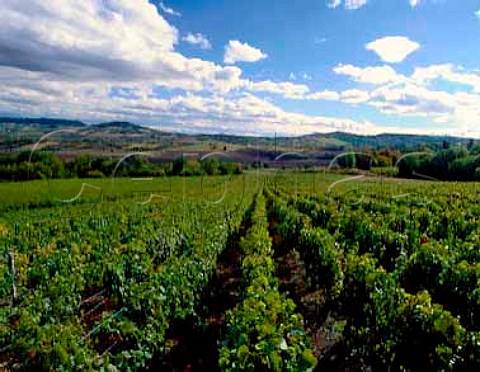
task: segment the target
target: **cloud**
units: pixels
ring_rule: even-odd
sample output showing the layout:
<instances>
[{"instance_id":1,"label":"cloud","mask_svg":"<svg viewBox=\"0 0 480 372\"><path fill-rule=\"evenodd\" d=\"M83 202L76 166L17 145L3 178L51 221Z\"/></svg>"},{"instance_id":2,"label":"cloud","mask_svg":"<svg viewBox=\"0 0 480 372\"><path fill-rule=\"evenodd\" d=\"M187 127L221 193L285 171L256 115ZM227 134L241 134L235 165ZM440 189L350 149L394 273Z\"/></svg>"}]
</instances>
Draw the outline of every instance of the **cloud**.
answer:
<instances>
[{"instance_id":1,"label":"cloud","mask_svg":"<svg viewBox=\"0 0 480 372\"><path fill-rule=\"evenodd\" d=\"M462 67L450 64L416 67L414 71L410 76L400 75L392 68L388 66L368 66L363 68L350 65L339 65L334 68L334 72L350 77L352 81L364 84L362 88L355 88L337 92L329 91L309 94L304 99L334 100L351 105L365 105L373 107L381 113L402 118L408 117L429 119L433 123L437 124L436 133L446 133L464 136L480 136L480 73L476 71L469 71ZM457 84L455 91L451 92L432 88L432 83L439 79ZM432 129L418 129L416 132L432 133ZM470 87L470 91L464 91Z\"/></svg>"},{"instance_id":2,"label":"cloud","mask_svg":"<svg viewBox=\"0 0 480 372\"><path fill-rule=\"evenodd\" d=\"M370 104L379 108L384 112L393 114L422 117L428 117L437 118L454 114L455 110L455 105L453 96L448 93L440 91L432 91L422 87L412 84L408 84L404 86L396 88L388 87L381 87L370 93L371 100Z\"/></svg>"},{"instance_id":3,"label":"cloud","mask_svg":"<svg viewBox=\"0 0 480 372\"><path fill-rule=\"evenodd\" d=\"M328 90L324 90L324 91L313 93L306 96L305 99L310 100L319 100L336 101L340 100L340 94L334 91Z\"/></svg>"},{"instance_id":4,"label":"cloud","mask_svg":"<svg viewBox=\"0 0 480 372\"><path fill-rule=\"evenodd\" d=\"M80 2L66 2L54 7L42 0L32 0L27 3L13 0L5 0L0 16L2 31L0 39L0 112L25 116L47 116L79 119L92 122L108 120L126 120L144 124L160 124L162 129L187 130L198 132L227 132L237 134L271 134L275 132L289 134L346 130L362 133L377 130L371 122L359 122L346 118L331 118L324 116L312 116L285 111L265 98L259 98L252 94L278 95L294 99L303 99L311 93L308 86L291 82L251 81L242 76L242 70L235 66L223 66L197 58L187 58L175 50L178 40L178 31L165 20L155 7L146 0L138 0L134 3L123 0L111 0L107 3L94 0L84 0ZM231 57L236 60L256 60L267 57L263 52L249 53L259 50L248 46ZM171 96L172 89L176 89L174 98L161 98L166 91Z\"/></svg>"},{"instance_id":5,"label":"cloud","mask_svg":"<svg viewBox=\"0 0 480 372\"><path fill-rule=\"evenodd\" d=\"M268 57L268 55L262 52L260 49L253 47L246 43L243 43L237 40L230 40L228 44L225 46L224 63L229 64L234 64L237 62L256 62L260 60L264 59Z\"/></svg>"},{"instance_id":6,"label":"cloud","mask_svg":"<svg viewBox=\"0 0 480 372\"><path fill-rule=\"evenodd\" d=\"M315 45L318 45L326 43L329 40L325 37L315 37L314 42Z\"/></svg>"},{"instance_id":7,"label":"cloud","mask_svg":"<svg viewBox=\"0 0 480 372\"><path fill-rule=\"evenodd\" d=\"M440 123L448 123L455 127L467 116L464 115L461 119L459 113L462 111L470 113L470 120L469 125L480 120L480 110L476 107L480 102L480 96L451 94L443 91L433 91L423 87L409 83L401 86L385 85L374 89L370 91L358 89L351 89L340 92L337 92L339 96L339 101L349 104L364 104L374 107L384 114L402 117L407 117L430 118L433 122Z\"/></svg>"},{"instance_id":8,"label":"cloud","mask_svg":"<svg viewBox=\"0 0 480 372\"><path fill-rule=\"evenodd\" d=\"M426 67L419 67L415 68L412 78L420 84L426 84L439 79L471 87L475 93L480 93L480 73L476 72L465 72L464 68L455 66L451 64L445 64L441 65L434 65Z\"/></svg>"},{"instance_id":9,"label":"cloud","mask_svg":"<svg viewBox=\"0 0 480 372\"><path fill-rule=\"evenodd\" d=\"M361 8L367 4L368 0L344 0L343 2L345 10L355 10ZM329 0L331 1L327 1L327 7L332 8L330 9L335 9L341 5L342 4L342 0Z\"/></svg>"},{"instance_id":10,"label":"cloud","mask_svg":"<svg viewBox=\"0 0 480 372\"><path fill-rule=\"evenodd\" d=\"M406 79L404 76L397 74L395 70L392 67L384 65L385 66L380 66L361 68L349 64L345 65L341 64L334 67L333 70L336 74L345 75L350 77L357 82L378 85L392 83L398 83L403 81Z\"/></svg>"},{"instance_id":11,"label":"cloud","mask_svg":"<svg viewBox=\"0 0 480 372\"><path fill-rule=\"evenodd\" d=\"M474 13L477 18L480 19L480 9L478 10Z\"/></svg>"},{"instance_id":12,"label":"cloud","mask_svg":"<svg viewBox=\"0 0 480 372\"><path fill-rule=\"evenodd\" d=\"M188 102L194 99L197 101L195 106L199 116L194 120L204 126L209 125L211 130L217 132L221 130L215 122L210 122L210 118L217 117L224 122L230 122L236 125L223 128L236 133L260 135L265 134L271 135L275 133L290 135L296 135L306 133L340 131L349 131L357 133L378 133L379 128L371 122L365 121L359 122L345 118L332 118L320 116L308 116L301 114L287 112L267 101L250 94L246 94L234 99L226 100L214 97L210 98L191 97L181 98L177 101L183 109L187 104L191 109L192 105Z\"/></svg>"},{"instance_id":13,"label":"cloud","mask_svg":"<svg viewBox=\"0 0 480 372\"><path fill-rule=\"evenodd\" d=\"M188 58L175 51L179 33L159 15L156 8L145 0L139 0L134 7L122 0L110 0L108 8L94 0L69 3L60 7L50 7L40 0L32 0L23 11L27 15L31 8L36 11L33 17L18 18L18 3L11 1L5 5L0 17L4 31L0 36L0 64L18 69L28 76L30 71L48 80L58 82L67 81L71 82L129 86L151 86L189 91L203 91L224 94L241 89L283 95L287 97L299 96L308 91L308 87L289 83L259 82L254 83L242 78L242 70L235 66L223 66L196 58ZM231 42L230 58L237 60L256 60L267 56L257 49L238 42ZM206 48L208 40L200 34L190 34L183 38ZM19 80L25 79L17 74Z\"/></svg>"},{"instance_id":14,"label":"cloud","mask_svg":"<svg viewBox=\"0 0 480 372\"><path fill-rule=\"evenodd\" d=\"M305 80L309 81L313 80L313 77L310 75L304 72L305 73L302 73L301 77Z\"/></svg>"},{"instance_id":15,"label":"cloud","mask_svg":"<svg viewBox=\"0 0 480 372\"><path fill-rule=\"evenodd\" d=\"M199 33L194 34L190 33L187 34L187 35L182 38L182 40L193 45L197 45L202 49L206 50L212 48L212 46L209 40L203 35Z\"/></svg>"},{"instance_id":16,"label":"cloud","mask_svg":"<svg viewBox=\"0 0 480 372\"><path fill-rule=\"evenodd\" d=\"M412 41L406 37L400 36L388 36L376 40L367 44L365 49L375 52L384 62L391 63L400 63L412 53L419 49L421 45L416 42Z\"/></svg>"},{"instance_id":17,"label":"cloud","mask_svg":"<svg viewBox=\"0 0 480 372\"><path fill-rule=\"evenodd\" d=\"M366 5L367 4L367 0L344 0L344 5L345 9L350 10L355 10L360 8Z\"/></svg>"},{"instance_id":18,"label":"cloud","mask_svg":"<svg viewBox=\"0 0 480 372\"><path fill-rule=\"evenodd\" d=\"M178 12L169 7L166 6L163 2L159 2L159 6L162 11L167 14L179 17L181 16L181 13Z\"/></svg>"},{"instance_id":19,"label":"cloud","mask_svg":"<svg viewBox=\"0 0 480 372\"><path fill-rule=\"evenodd\" d=\"M45 116L74 118L94 122L110 120L125 120L159 127L163 130L186 130L192 132L219 132L243 135L271 135L276 132L289 135L316 132L326 132L338 130L346 130L358 133L378 132L378 128L370 122L356 121L346 118L332 118L321 116L311 116L285 111L267 100L248 93L237 93L226 96L216 95L202 96L189 93L168 98L161 98L153 92L151 86L142 84L119 86L89 82L84 83L59 81L51 81L49 73L39 72L22 72L17 69L4 70L0 68L0 78L3 88L0 92L0 112L14 110L17 114L29 116ZM129 95L117 94L112 96L112 91L129 91Z\"/></svg>"},{"instance_id":20,"label":"cloud","mask_svg":"<svg viewBox=\"0 0 480 372\"><path fill-rule=\"evenodd\" d=\"M426 118L440 128L459 129L480 133L480 91L479 73L453 65L438 65L417 67L411 76L403 76L387 65L359 67L347 64L334 66L334 72L349 78L354 86L342 91L324 89L315 93L307 84L267 80L254 82L243 76L243 70L236 66L224 66L198 58L189 58L176 51L179 37L177 29L167 22L157 8L146 0L129 1L125 0L61 2L56 7L42 0L19 1L5 0L2 5L0 43L0 113L5 114L63 117L93 122L107 120L127 120L143 124L160 125L162 129L201 132L226 132L234 134L269 134L276 133L295 134L344 130L359 133L374 133L385 130L369 121L354 120L344 117L331 117L288 112L274 103L277 96L298 100L332 100L337 105L365 105L387 115ZM230 57L235 61L267 58L261 50L236 42L257 51L256 56L241 52ZM444 80L456 84L454 93L435 89L437 80ZM303 73L298 71L296 78L301 81ZM192 34L197 41L199 34Z\"/></svg>"},{"instance_id":21,"label":"cloud","mask_svg":"<svg viewBox=\"0 0 480 372\"><path fill-rule=\"evenodd\" d=\"M327 2L327 6L332 9L335 9L341 5L342 1L343 0L331 0Z\"/></svg>"},{"instance_id":22,"label":"cloud","mask_svg":"<svg viewBox=\"0 0 480 372\"><path fill-rule=\"evenodd\" d=\"M279 94L285 97L285 98L302 99L310 90L308 86L301 84L296 84L289 82L282 82L278 83L266 80L268 81L254 82L247 82L245 86L248 90L254 91L274 93L275 94Z\"/></svg>"},{"instance_id":23,"label":"cloud","mask_svg":"<svg viewBox=\"0 0 480 372\"><path fill-rule=\"evenodd\" d=\"M344 91L340 93L340 100L347 103L352 104L357 104L369 102L370 96L369 92L363 90L357 89L350 89Z\"/></svg>"},{"instance_id":24,"label":"cloud","mask_svg":"<svg viewBox=\"0 0 480 372\"><path fill-rule=\"evenodd\" d=\"M410 5L413 9L414 8L420 4L420 0L409 0Z\"/></svg>"},{"instance_id":25,"label":"cloud","mask_svg":"<svg viewBox=\"0 0 480 372\"><path fill-rule=\"evenodd\" d=\"M313 77L309 74L305 72L299 73L300 74L296 74L292 72L289 75L289 79L292 80L302 79L306 81L312 81L313 79Z\"/></svg>"},{"instance_id":26,"label":"cloud","mask_svg":"<svg viewBox=\"0 0 480 372\"><path fill-rule=\"evenodd\" d=\"M50 79L84 82L88 81L129 84L147 83L169 88L176 88L192 91L208 89L224 93L241 86L241 70L235 67L225 67L196 58L188 58L175 51L178 40L178 31L159 14L157 8L146 0L137 0L134 5L130 2L122 0L111 0L107 3L94 0L86 0L75 2L66 2L54 7L50 3L40 0L32 0L27 3L10 0L4 3L0 15L2 30L0 34L0 65L12 67L25 71L49 73Z\"/></svg>"},{"instance_id":27,"label":"cloud","mask_svg":"<svg viewBox=\"0 0 480 372\"><path fill-rule=\"evenodd\" d=\"M136 78L152 65L159 64L172 64L167 61L177 42L178 32L159 15L156 8L145 0L137 1L134 7L127 7L119 0L110 1L107 8L104 3L91 0L65 3L60 7L54 7L45 2L38 0L17 3L12 0L3 5L0 20L2 24L2 32L0 36L0 64L17 67L25 70L51 72L71 78L100 78L106 75L111 78L123 76L127 78Z\"/></svg>"}]
</instances>

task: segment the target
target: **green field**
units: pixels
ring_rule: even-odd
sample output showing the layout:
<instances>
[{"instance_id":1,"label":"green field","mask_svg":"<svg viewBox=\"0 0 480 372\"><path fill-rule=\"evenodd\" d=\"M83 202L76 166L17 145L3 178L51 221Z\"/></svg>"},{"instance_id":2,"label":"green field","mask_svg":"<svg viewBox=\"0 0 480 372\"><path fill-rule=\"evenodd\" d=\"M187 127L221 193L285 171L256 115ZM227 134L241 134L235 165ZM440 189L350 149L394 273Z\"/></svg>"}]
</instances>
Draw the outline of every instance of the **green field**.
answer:
<instances>
[{"instance_id":1,"label":"green field","mask_svg":"<svg viewBox=\"0 0 480 372\"><path fill-rule=\"evenodd\" d=\"M45 180L0 184L0 370L32 369L207 370L478 370L480 366L480 276L478 184L470 183L437 182L286 171L271 169L231 176Z\"/></svg>"}]
</instances>

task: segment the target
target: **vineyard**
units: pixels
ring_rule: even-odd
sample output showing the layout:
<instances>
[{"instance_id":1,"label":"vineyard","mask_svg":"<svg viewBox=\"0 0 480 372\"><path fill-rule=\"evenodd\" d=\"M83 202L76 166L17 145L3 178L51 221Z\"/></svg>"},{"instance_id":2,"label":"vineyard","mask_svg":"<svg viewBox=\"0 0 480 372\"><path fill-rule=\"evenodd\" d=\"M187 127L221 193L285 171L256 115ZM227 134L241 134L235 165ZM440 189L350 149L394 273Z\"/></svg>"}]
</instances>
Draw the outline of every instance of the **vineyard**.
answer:
<instances>
[{"instance_id":1,"label":"vineyard","mask_svg":"<svg viewBox=\"0 0 480 372\"><path fill-rule=\"evenodd\" d=\"M0 184L0 277L0 370L102 370L263 370L286 371L339 370L480 370L480 225L477 184L353 177L324 173L298 173L291 171L264 171L226 176L160 178L149 185L134 183L127 179L90 181L87 186L79 179ZM82 186L84 194L75 198Z\"/></svg>"}]
</instances>

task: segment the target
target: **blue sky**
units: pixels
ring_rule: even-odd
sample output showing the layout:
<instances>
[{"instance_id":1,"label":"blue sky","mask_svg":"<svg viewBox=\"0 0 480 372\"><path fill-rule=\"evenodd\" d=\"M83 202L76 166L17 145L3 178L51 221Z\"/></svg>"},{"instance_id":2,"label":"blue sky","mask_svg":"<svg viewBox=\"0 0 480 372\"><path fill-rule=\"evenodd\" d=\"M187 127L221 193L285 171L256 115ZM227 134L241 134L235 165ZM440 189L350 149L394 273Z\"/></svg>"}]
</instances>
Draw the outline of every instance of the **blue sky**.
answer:
<instances>
[{"instance_id":1,"label":"blue sky","mask_svg":"<svg viewBox=\"0 0 480 372\"><path fill-rule=\"evenodd\" d=\"M260 1L168 0L163 1L133 0L95 0L75 1L5 0L0 19L0 81L4 88L0 94L0 114L8 115L67 117L93 122L108 120L127 120L164 129L261 135L277 133L294 135L306 133L342 130L365 134L387 132L451 134L480 137L480 1L466 0L264 0Z\"/></svg>"}]
</instances>

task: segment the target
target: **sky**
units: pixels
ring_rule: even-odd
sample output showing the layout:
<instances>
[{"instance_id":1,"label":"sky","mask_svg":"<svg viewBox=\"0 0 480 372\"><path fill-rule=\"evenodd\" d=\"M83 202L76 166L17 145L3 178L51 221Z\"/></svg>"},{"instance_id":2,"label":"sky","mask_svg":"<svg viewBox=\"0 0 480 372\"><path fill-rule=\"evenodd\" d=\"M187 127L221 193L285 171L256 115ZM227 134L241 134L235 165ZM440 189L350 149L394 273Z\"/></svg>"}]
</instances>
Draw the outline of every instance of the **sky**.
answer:
<instances>
[{"instance_id":1,"label":"sky","mask_svg":"<svg viewBox=\"0 0 480 372\"><path fill-rule=\"evenodd\" d=\"M122 120L170 131L248 135L295 135L341 131L363 134L392 133L435 134L480 137L480 0L163 0L0 0L0 115L77 119L92 123Z\"/></svg>"}]
</instances>

